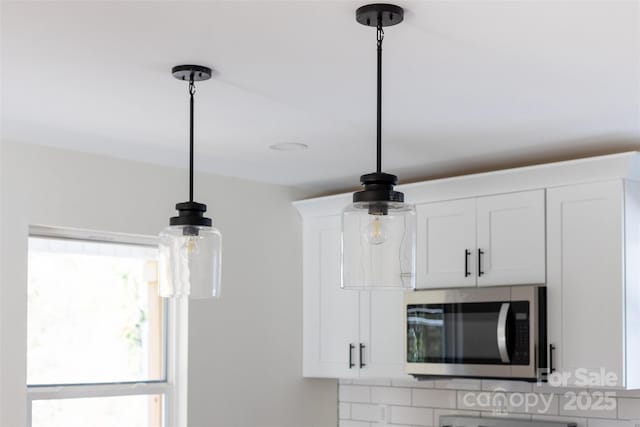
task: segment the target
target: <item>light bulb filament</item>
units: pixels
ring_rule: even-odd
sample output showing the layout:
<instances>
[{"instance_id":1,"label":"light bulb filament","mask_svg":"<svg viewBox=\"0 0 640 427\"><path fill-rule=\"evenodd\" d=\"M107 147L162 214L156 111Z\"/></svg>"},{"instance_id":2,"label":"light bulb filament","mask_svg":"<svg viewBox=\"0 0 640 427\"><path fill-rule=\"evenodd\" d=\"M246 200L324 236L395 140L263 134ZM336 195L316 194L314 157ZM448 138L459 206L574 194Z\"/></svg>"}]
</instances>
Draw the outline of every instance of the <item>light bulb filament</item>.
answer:
<instances>
[{"instance_id":1,"label":"light bulb filament","mask_svg":"<svg viewBox=\"0 0 640 427\"><path fill-rule=\"evenodd\" d=\"M379 215L372 215L372 217L369 222L369 223L364 231L367 242L372 245L378 245L384 243L387 239L387 226L383 218Z\"/></svg>"},{"instance_id":2,"label":"light bulb filament","mask_svg":"<svg viewBox=\"0 0 640 427\"><path fill-rule=\"evenodd\" d=\"M379 238L380 236L380 221L379 216L376 216L374 220L373 227L373 231L374 237Z\"/></svg>"}]
</instances>

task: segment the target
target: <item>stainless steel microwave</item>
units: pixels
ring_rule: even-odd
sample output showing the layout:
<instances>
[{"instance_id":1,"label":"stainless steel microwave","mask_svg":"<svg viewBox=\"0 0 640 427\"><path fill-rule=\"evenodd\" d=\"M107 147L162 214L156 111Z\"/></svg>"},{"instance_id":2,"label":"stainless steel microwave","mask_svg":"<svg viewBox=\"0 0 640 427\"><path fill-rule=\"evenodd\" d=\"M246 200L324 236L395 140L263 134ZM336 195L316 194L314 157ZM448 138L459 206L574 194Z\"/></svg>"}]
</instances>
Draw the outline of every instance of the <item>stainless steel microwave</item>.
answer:
<instances>
[{"instance_id":1,"label":"stainless steel microwave","mask_svg":"<svg viewBox=\"0 0 640 427\"><path fill-rule=\"evenodd\" d=\"M404 306L405 318L405 350L406 372L418 378L435 377L459 377L509 379L535 381L545 376L547 365L546 311L546 288L542 286L512 286L508 287L444 289L438 290L420 290L406 293Z\"/></svg>"}]
</instances>

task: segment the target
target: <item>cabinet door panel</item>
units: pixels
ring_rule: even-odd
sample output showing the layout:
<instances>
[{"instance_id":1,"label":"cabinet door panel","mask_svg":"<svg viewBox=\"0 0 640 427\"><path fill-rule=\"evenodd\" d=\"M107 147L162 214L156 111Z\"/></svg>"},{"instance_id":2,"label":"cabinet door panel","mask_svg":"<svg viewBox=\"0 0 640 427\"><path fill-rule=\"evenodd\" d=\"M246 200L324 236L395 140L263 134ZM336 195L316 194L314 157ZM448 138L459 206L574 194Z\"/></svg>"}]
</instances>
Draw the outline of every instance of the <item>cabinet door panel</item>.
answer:
<instances>
[{"instance_id":1,"label":"cabinet door panel","mask_svg":"<svg viewBox=\"0 0 640 427\"><path fill-rule=\"evenodd\" d=\"M417 261L417 288L458 287L475 286L476 244L476 216L474 199L461 200L426 204L417 206L418 234ZM465 250L469 250L468 261L468 275L465 275Z\"/></svg>"},{"instance_id":2,"label":"cabinet door panel","mask_svg":"<svg viewBox=\"0 0 640 427\"><path fill-rule=\"evenodd\" d=\"M478 267L484 273L478 276L478 286L530 284L541 284L546 282L545 253L545 190L532 191L477 198L478 249L483 251Z\"/></svg>"},{"instance_id":3,"label":"cabinet door panel","mask_svg":"<svg viewBox=\"0 0 640 427\"><path fill-rule=\"evenodd\" d=\"M360 378L410 378L404 371L404 361L403 292L391 291L362 291L360 299L361 310L360 315L361 320L360 327L360 343L365 346L362 352L364 367L360 369Z\"/></svg>"},{"instance_id":4,"label":"cabinet door panel","mask_svg":"<svg viewBox=\"0 0 640 427\"><path fill-rule=\"evenodd\" d=\"M602 368L617 375L620 386L624 386L624 319L623 244L623 191L622 182L610 182L565 187L548 190L548 314L548 326L549 342L557 346L555 358L557 370L571 373L570 384L574 383L576 369L583 368L596 373Z\"/></svg>"},{"instance_id":5,"label":"cabinet door panel","mask_svg":"<svg viewBox=\"0 0 640 427\"><path fill-rule=\"evenodd\" d=\"M357 347L353 351L353 362L357 364L357 350L359 330L359 299L357 291L341 290L340 285L341 230L340 215L323 218L313 218L305 220L304 251L304 285L303 300L304 328L303 341L304 377L349 377L357 375L357 366L349 369L349 343Z\"/></svg>"}]
</instances>

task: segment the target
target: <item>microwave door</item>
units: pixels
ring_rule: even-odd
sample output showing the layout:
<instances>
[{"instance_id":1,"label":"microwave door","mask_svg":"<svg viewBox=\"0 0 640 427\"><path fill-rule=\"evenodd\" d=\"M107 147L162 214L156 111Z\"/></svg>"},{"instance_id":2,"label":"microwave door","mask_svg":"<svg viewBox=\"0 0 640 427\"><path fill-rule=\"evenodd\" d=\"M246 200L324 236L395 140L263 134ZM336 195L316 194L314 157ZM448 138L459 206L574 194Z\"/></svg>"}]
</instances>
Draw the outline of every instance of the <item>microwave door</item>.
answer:
<instances>
[{"instance_id":1,"label":"microwave door","mask_svg":"<svg viewBox=\"0 0 640 427\"><path fill-rule=\"evenodd\" d=\"M496 288L445 290L433 290L407 293L405 297L406 329L406 372L416 376L502 378L518 378L532 381L538 379L538 368L546 367L545 306L545 288L536 286L521 286L510 288Z\"/></svg>"},{"instance_id":2,"label":"microwave door","mask_svg":"<svg viewBox=\"0 0 640 427\"><path fill-rule=\"evenodd\" d=\"M417 304L407 306L407 363L463 364L509 364L508 359L509 307L505 308L503 303L486 302L482 303Z\"/></svg>"},{"instance_id":3,"label":"microwave door","mask_svg":"<svg viewBox=\"0 0 640 427\"><path fill-rule=\"evenodd\" d=\"M450 304L448 308L452 311L449 322L445 321L445 325L449 325L456 332L448 337L455 341L455 353L451 354L450 363L467 364L504 364L500 351L500 346L498 338L498 330L500 326L500 311L503 303L489 302L483 303L468 303Z\"/></svg>"}]
</instances>

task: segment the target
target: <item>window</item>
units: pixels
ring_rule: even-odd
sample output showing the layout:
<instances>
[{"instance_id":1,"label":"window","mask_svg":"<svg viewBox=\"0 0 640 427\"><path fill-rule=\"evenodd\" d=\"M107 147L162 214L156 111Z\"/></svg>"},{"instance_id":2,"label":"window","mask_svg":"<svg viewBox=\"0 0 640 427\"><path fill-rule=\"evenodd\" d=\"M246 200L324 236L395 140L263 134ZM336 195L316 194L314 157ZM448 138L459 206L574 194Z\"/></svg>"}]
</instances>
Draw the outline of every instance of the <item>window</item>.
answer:
<instances>
[{"instance_id":1,"label":"window","mask_svg":"<svg viewBox=\"0 0 640 427\"><path fill-rule=\"evenodd\" d=\"M159 299L157 291L157 250L154 239L150 238L32 227L29 239L27 329L27 383L30 426L35 427L109 426L156 427L178 424L179 385L177 363L181 354L177 332L186 314L185 303Z\"/></svg>"}]
</instances>

